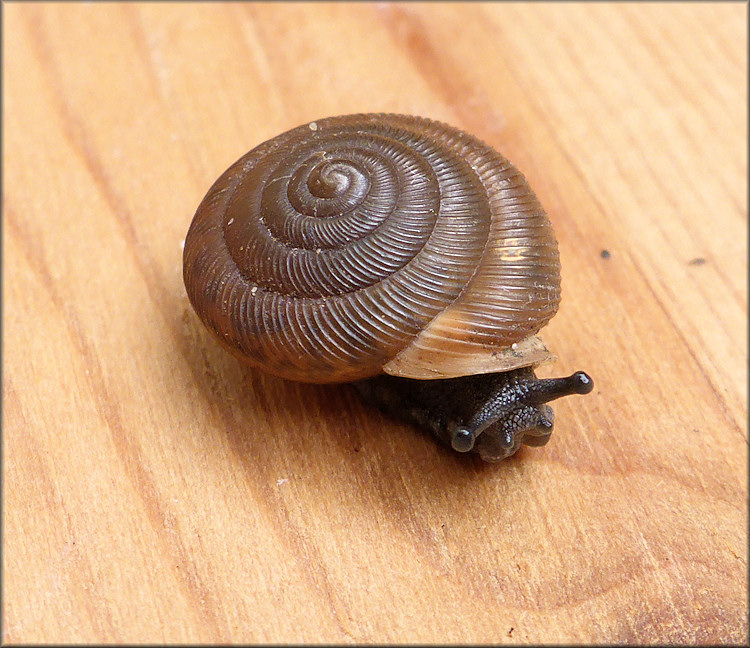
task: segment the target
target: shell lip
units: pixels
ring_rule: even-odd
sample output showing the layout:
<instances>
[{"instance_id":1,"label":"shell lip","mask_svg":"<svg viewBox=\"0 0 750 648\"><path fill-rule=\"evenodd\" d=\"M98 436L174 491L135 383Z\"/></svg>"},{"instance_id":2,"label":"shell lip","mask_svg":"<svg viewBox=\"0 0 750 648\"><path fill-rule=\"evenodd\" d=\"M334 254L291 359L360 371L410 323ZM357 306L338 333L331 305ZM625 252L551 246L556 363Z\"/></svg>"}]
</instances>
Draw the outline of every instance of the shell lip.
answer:
<instances>
[{"instance_id":1,"label":"shell lip","mask_svg":"<svg viewBox=\"0 0 750 648\"><path fill-rule=\"evenodd\" d=\"M471 353L451 354L440 354L416 348L413 345L405 349L383 367L383 372L391 375L408 378L425 380L455 378L471 375L505 372L524 367L536 367L554 362L557 358L537 335L531 335L502 349L479 346Z\"/></svg>"}]
</instances>

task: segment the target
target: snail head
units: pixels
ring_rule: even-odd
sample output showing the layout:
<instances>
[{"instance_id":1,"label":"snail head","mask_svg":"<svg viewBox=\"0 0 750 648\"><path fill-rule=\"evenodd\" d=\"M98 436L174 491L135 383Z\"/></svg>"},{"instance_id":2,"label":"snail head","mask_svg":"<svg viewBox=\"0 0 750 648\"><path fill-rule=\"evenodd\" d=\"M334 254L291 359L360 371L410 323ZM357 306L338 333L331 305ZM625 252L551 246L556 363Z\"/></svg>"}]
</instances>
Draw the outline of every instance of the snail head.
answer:
<instances>
[{"instance_id":1,"label":"snail head","mask_svg":"<svg viewBox=\"0 0 750 648\"><path fill-rule=\"evenodd\" d=\"M515 453L521 445L541 446L547 443L553 430L555 414L546 402L568 395L589 393L593 388L593 380L585 373L579 371L565 378L537 379L530 369L506 373L507 380L503 381L483 403L468 423L455 425L451 433L451 445L457 452L468 452L475 449L485 461L499 461Z\"/></svg>"}]
</instances>

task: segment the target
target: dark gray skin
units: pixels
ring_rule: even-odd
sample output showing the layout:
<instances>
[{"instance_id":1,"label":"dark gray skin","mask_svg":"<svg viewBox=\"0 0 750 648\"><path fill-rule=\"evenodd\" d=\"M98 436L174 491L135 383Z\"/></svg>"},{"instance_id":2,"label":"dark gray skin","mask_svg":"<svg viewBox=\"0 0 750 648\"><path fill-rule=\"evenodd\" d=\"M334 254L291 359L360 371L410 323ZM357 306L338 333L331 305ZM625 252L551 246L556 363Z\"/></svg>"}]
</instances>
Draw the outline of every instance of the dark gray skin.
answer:
<instances>
[{"instance_id":1,"label":"dark gray skin","mask_svg":"<svg viewBox=\"0 0 750 648\"><path fill-rule=\"evenodd\" d=\"M434 380L417 380L384 375L353 383L364 398L386 412L432 433L442 442L457 451L478 453L484 461L497 462L514 454L522 445L539 446L546 444L553 430L554 414L547 402L566 395L590 393L593 388L593 380L585 373L579 371L566 378L538 379L532 367L527 367L507 372Z\"/></svg>"}]
</instances>

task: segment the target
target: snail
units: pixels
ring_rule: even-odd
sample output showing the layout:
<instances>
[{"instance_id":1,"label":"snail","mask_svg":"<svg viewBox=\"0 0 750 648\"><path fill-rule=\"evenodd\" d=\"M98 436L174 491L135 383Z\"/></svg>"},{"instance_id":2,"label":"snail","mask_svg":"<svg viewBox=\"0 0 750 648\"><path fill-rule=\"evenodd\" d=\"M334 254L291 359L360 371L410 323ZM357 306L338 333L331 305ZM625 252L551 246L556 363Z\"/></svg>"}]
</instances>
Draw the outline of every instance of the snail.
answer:
<instances>
[{"instance_id":1,"label":"snail","mask_svg":"<svg viewBox=\"0 0 750 648\"><path fill-rule=\"evenodd\" d=\"M565 395L590 393L593 379L580 370L565 378L537 379L533 370L555 358L536 334L555 315L560 301L560 264L557 242L549 219L523 176L508 160L475 137L446 124L421 117L392 114L358 114L323 119L294 128L252 149L222 174L199 205L184 242L183 275L188 297L199 318L227 349L251 365L287 379L312 383L352 382L364 397L384 410L429 431L458 452L474 452L487 461L498 461L515 453L521 445L545 445L552 431L554 416L547 402Z\"/></svg>"}]
</instances>

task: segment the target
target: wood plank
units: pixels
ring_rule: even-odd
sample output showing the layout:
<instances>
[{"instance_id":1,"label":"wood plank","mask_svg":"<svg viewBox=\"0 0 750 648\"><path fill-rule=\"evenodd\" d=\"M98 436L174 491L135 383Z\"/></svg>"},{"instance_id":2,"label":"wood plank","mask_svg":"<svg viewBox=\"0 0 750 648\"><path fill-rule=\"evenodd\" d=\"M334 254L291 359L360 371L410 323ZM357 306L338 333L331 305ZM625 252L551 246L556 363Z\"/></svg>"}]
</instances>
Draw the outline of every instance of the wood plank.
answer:
<instances>
[{"instance_id":1,"label":"wood plank","mask_svg":"<svg viewBox=\"0 0 750 648\"><path fill-rule=\"evenodd\" d=\"M116 4L4 3L3 386L3 642L184 642L739 643L747 640L747 6L739 3L599 4L312 3ZM545 376L586 369L597 383L592 395L557 401L553 440L493 467L455 454L362 404L349 386L296 385L243 366L218 347L190 309L182 282L181 245L196 206L215 178L245 151L288 128L329 115L364 111L406 112L441 119L478 135L521 168L555 223L563 267L563 305L542 336L560 358Z\"/></svg>"}]
</instances>

